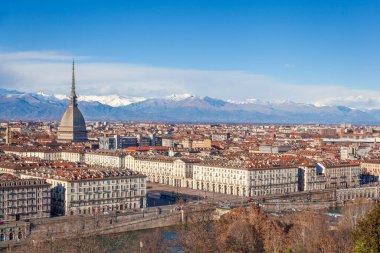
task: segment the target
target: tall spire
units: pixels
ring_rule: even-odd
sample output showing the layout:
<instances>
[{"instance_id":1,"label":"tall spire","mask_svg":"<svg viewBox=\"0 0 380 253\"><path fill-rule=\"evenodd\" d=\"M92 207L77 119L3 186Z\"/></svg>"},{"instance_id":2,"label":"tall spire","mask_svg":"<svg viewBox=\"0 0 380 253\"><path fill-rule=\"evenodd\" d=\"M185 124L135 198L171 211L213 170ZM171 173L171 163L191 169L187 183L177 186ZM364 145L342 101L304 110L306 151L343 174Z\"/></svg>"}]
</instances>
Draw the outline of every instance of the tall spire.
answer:
<instances>
[{"instance_id":1,"label":"tall spire","mask_svg":"<svg viewBox=\"0 0 380 253\"><path fill-rule=\"evenodd\" d=\"M76 101L77 97L75 91L75 71L74 64L74 60L73 58L72 69L72 81L71 90L70 101L70 105L77 106L77 99Z\"/></svg>"},{"instance_id":2,"label":"tall spire","mask_svg":"<svg viewBox=\"0 0 380 253\"><path fill-rule=\"evenodd\" d=\"M61 119L61 122L58 131L58 142L82 142L88 140L86 126L84 118L77 105L77 97L75 91L75 64L73 59L72 68L72 81L70 99L69 104L66 110Z\"/></svg>"}]
</instances>

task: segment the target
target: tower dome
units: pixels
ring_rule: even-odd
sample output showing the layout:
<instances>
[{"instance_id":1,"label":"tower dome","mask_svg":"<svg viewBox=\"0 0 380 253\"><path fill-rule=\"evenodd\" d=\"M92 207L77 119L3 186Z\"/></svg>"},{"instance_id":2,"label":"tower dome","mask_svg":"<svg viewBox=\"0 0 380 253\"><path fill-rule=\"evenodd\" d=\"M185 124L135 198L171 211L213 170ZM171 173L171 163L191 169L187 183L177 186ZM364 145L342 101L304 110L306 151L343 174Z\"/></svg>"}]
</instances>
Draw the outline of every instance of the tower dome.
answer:
<instances>
[{"instance_id":1,"label":"tower dome","mask_svg":"<svg viewBox=\"0 0 380 253\"><path fill-rule=\"evenodd\" d=\"M74 64L73 60L72 75L72 83L71 88L70 101L68 106L65 112L62 117L58 131L58 142L82 142L87 141L87 132L84 118L81 112L78 107L77 101L77 97L75 91L75 83Z\"/></svg>"}]
</instances>

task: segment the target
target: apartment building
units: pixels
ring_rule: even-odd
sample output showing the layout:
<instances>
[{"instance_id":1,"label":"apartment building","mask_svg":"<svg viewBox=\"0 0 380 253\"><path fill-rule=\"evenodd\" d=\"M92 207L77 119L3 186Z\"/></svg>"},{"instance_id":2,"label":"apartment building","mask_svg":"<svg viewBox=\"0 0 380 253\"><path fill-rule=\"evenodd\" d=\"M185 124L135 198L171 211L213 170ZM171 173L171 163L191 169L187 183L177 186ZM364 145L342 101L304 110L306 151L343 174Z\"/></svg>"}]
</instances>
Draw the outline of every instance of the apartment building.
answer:
<instances>
[{"instance_id":1,"label":"apartment building","mask_svg":"<svg viewBox=\"0 0 380 253\"><path fill-rule=\"evenodd\" d=\"M355 162L333 162L326 161L315 164L315 166L309 166L302 168L304 171L304 184L303 189L306 191L326 189L337 188L345 188L358 187L360 184L360 179L361 171L360 164Z\"/></svg>"},{"instance_id":2,"label":"apartment building","mask_svg":"<svg viewBox=\"0 0 380 253\"><path fill-rule=\"evenodd\" d=\"M95 151L93 152L88 152L84 154L84 162L90 165L94 165L108 167L118 168L122 168L124 166L124 162L125 154L123 153L115 152L109 151L111 152L101 151Z\"/></svg>"},{"instance_id":3,"label":"apartment building","mask_svg":"<svg viewBox=\"0 0 380 253\"><path fill-rule=\"evenodd\" d=\"M291 151L291 146L287 145L260 145L259 150L260 153L264 153L269 154L274 153L272 154L279 153L284 153L289 151L290 149Z\"/></svg>"},{"instance_id":4,"label":"apartment building","mask_svg":"<svg viewBox=\"0 0 380 253\"><path fill-rule=\"evenodd\" d=\"M114 135L115 136L107 137L99 137L99 149L104 150L122 149L130 147L134 147L138 146L138 142L137 137L128 137L124 136Z\"/></svg>"},{"instance_id":5,"label":"apartment building","mask_svg":"<svg viewBox=\"0 0 380 253\"><path fill-rule=\"evenodd\" d=\"M39 178L31 179L22 179L10 174L4 173L0 175L0 219L3 221L16 221L34 218L50 217L51 208L50 204L50 184L44 179Z\"/></svg>"},{"instance_id":6,"label":"apartment building","mask_svg":"<svg viewBox=\"0 0 380 253\"><path fill-rule=\"evenodd\" d=\"M302 178L303 178L302 190L306 191L321 190L326 189L326 175L322 173L320 169L315 166L306 166L301 169L303 174Z\"/></svg>"},{"instance_id":7,"label":"apartment building","mask_svg":"<svg viewBox=\"0 0 380 253\"><path fill-rule=\"evenodd\" d=\"M173 138L167 137L163 137L162 140L162 146L169 147L169 148L173 148L175 143Z\"/></svg>"},{"instance_id":8,"label":"apartment building","mask_svg":"<svg viewBox=\"0 0 380 253\"><path fill-rule=\"evenodd\" d=\"M294 192L298 191L298 174L299 170L298 167L251 167L244 164L227 164L217 163L209 163L197 164L193 166L194 175L193 184L194 189L230 194L242 196L261 196Z\"/></svg>"},{"instance_id":9,"label":"apartment building","mask_svg":"<svg viewBox=\"0 0 380 253\"><path fill-rule=\"evenodd\" d=\"M366 160L361 163L362 174L361 177L362 183L367 183L378 182L380 177L380 160Z\"/></svg>"},{"instance_id":10,"label":"apartment building","mask_svg":"<svg viewBox=\"0 0 380 253\"><path fill-rule=\"evenodd\" d=\"M337 130L334 128L321 128L323 129L319 129L319 134L323 137L336 137L337 133Z\"/></svg>"},{"instance_id":11,"label":"apartment building","mask_svg":"<svg viewBox=\"0 0 380 253\"><path fill-rule=\"evenodd\" d=\"M270 166L268 167L264 167L250 168L250 196L261 196L279 194L283 194L296 192L300 190L299 186L300 182L299 168L297 166L293 167L281 166Z\"/></svg>"},{"instance_id":12,"label":"apartment building","mask_svg":"<svg viewBox=\"0 0 380 253\"><path fill-rule=\"evenodd\" d=\"M197 139L195 140L186 138L181 141L183 148L194 149L199 148L203 149L204 148L211 148L211 140L209 139Z\"/></svg>"},{"instance_id":13,"label":"apartment building","mask_svg":"<svg viewBox=\"0 0 380 253\"><path fill-rule=\"evenodd\" d=\"M350 146L351 147L341 147L340 150L340 156L341 160L351 160L355 159L356 153L356 149L354 147Z\"/></svg>"},{"instance_id":14,"label":"apartment building","mask_svg":"<svg viewBox=\"0 0 380 253\"><path fill-rule=\"evenodd\" d=\"M50 184L52 213L59 215L67 215L90 214L118 211L122 211L128 209L142 208L146 206L146 176L129 170L123 169L103 168L102 170L90 168L77 168L55 169L46 167L26 171L20 176L23 178L44 178Z\"/></svg>"},{"instance_id":15,"label":"apartment building","mask_svg":"<svg viewBox=\"0 0 380 253\"><path fill-rule=\"evenodd\" d=\"M90 165L94 165L108 167L121 168L124 163L124 158L125 154L120 152L114 151L99 151L85 152L81 150L62 150L54 151L47 149L42 149L38 150L23 148L15 148L11 147L9 148L5 148L4 152L8 154L14 154L18 155L22 157L36 157L45 160L51 161L62 160L77 163L77 162L86 163Z\"/></svg>"},{"instance_id":16,"label":"apartment building","mask_svg":"<svg viewBox=\"0 0 380 253\"><path fill-rule=\"evenodd\" d=\"M249 170L244 166L230 166L214 162L216 163L207 163L195 164L193 167L193 189L237 195L242 196L249 196L250 190L250 177Z\"/></svg>"},{"instance_id":17,"label":"apartment building","mask_svg":"<svg viewBox=\"0 0 380 253\"><path fill-rule=\"evenodd\" d=\"M152 157L148 156L136 156L128 155L125 159L125 167L132 170L143 174L147 176L148 181L164 184L181 187L192 188L193 168L193 164L199 162L198 160L181 158L173 158L162 156L156 156Z\"/></svg>"},{"instance_id":18,"label":"apartment building","mask_svg":"<svg viewBox=\"0 0 380 253\"><path fill-rule=\"evenodd\" d=\"M35 157L40 158L40 159L49 161L60 160L61 158L61 150L50 150L36 149L32 149L30 150L24 150L23 155L25 157Z\"/></svg>"},{"instance_id":19,"label":"apartment building","mask_svg":"<svg viewBox=\"0 0 380 253\"><path fill-rule=\"evenodd\" d=\"M61 160L62 160L70 162L79 163L84 163L85 161L85 155L84 151L76 150L65 150L61 152Z\"/></svg>"},{"instance_id":20,"label":"apartment building","mask_svg":"<svg viewBox=\"0 0 380 253\"><path fill-rule=\"evenodd\" d=\"M209 139L202 139L200 140L192 140L192 148L202 148L200 149L207 148L211 148L211 140Z\"/></svg>"},{"instance_id":21,"label":"apartment building","mask_svg":"<svg viewBox=\"0 0 380 253\"><path fill-rule=\"evenodd\" d=\"M219 134L212 134L211 138L213 142L214 141L225 141L229 139L230 137L230 133L221 133Z\"/></svg>"},{"instance_id":22,"label":"apartment building","mask_svg":"<svg viewBox=\"0 0 380 253\"><path fill-rule=\"evenodd\" d=\"M380 160L366 160L361 163L361 166L363 174L366 174L371 175L377 177L379 177L380 175Z\"/></svg>"},{"instance_id":23,"label":"apartment building","mask_svg":"<svg viewBox=\"0 0 380 253\"><path fill-rule=\"evenodd\" d=\"M5 154L14 154L23 157L36 157L41 159L50 161L57 160L61 159L61 150L44 149L32 148L19 147L5 146L7 147L2 147L2 151L3 150Z\"/></svg>"},{"instance_id":24,"label":"apartment building","mask_svg":"<svg viewBox=\"0 0 380 253\"><path fill-rule=\"evenodd\" d=\"M107 150L118 149L117 144L117 137L99 137L99 149L103 150Z\"/></svg>"}]
</instances>

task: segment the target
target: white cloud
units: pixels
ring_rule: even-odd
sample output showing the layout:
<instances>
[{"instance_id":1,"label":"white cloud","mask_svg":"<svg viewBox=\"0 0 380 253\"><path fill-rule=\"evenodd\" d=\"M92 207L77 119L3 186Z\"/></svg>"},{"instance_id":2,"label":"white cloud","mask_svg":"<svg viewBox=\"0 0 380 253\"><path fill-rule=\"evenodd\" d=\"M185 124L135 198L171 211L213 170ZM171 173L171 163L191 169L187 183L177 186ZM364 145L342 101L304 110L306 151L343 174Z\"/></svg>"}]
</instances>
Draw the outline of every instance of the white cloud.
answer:
<instances>
[{"instance_id":1,"label":"white cloud","mask_svg":"<svg viewBox=\"0 0 380 253\"><path fill-rule=\"evenodd\" d=\"M94 95L98 96L115 94L127 97L160 97L175 94L189 93L200 96L209 96L224 99L232 99L237 100L255 98L265 101L270 100L289 100L300 102L317 103L318 105L339 103L353 107L361 106L375 108L380 108L380 103L375 99L380 96L378 91L351 89L335 85L308 85L286 84L268 76L242 71L209 71L189 69L163 68L151 66L103 62L99 59L90 57L75 57L77 61L76 68L77 92L80 95ZM0 53L0 88L13 89L31 92L41 91L50 94L69 94L71 78L71 62L72 56L61 52L53 51L35 51L31 52L22 52ZM356 102L347 97L363 97Z\"/></svg>"},{"instance_id":2,"label":"white cloud","mask_svg":"<svg viewBox=\"0 0 380 253\"><path fill-rule=\"evenodd\" d=\"M363 94L366 93L368 94L364 95L349 96L343 97L327 97L320 100L315 103L317 106L330 105L342 105L353 108L362 109L380 109L380 93L378 92L369 91L367 92L362 92Z\"/></svg>"}]
</instances>

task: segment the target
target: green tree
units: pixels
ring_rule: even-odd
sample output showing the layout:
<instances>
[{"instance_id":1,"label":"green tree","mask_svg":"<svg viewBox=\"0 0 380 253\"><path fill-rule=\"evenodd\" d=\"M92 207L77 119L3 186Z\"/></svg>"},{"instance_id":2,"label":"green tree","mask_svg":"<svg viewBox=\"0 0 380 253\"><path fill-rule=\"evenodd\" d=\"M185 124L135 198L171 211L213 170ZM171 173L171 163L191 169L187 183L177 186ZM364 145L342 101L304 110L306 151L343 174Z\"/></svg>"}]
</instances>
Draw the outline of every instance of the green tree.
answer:
<instances>
[{"instance_id":1,"label":"green tree","mask_svg":"<svg viewBox=\"0 0 380 253\"><path fill-rule=\"evenodd\" d=\"M376 253L380 252L380 205L376 205L376 207L369 212L364 218L359 221L353 233L353 237L354 251L356 253Z\"/></svg>"}]
</instances>

